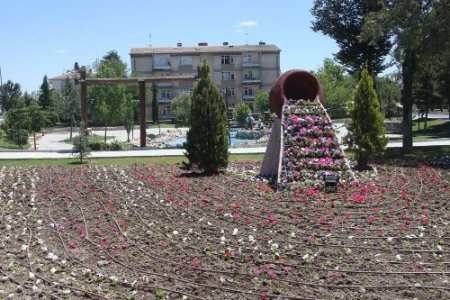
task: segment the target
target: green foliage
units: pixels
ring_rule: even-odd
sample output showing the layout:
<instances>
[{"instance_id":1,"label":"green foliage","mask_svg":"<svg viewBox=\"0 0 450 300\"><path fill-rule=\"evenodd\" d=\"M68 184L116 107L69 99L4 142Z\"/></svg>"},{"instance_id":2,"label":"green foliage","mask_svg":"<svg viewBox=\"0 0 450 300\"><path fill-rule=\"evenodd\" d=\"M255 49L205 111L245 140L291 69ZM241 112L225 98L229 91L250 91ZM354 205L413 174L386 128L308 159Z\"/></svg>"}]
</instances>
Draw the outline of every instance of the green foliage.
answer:
<instances>
[{"instance_id":1,"label":"green foliage","mask_svg":"<svg viewBox=\"0 0 450 300\"><path fill-rule=\"evenodd\" d=\"M268 91L264 90L260 90L255 96L255 102L257 107L260 112L261 113L268 112L271 108L269 100L269 95Z\"/></svg>"},{"instance_id":2,"label":"green foliage","mask_svg":"<svg viewBox=\"0 0 450 300\"><path fill-rule=\"evenodd\" d=\"M317 72L314 72L314 76L318 79L323 89L325 98L325 107L331 118L344 118L348 116L348 106L351 99L355 83L353 77L347 74L346 73L344 67L332 59L326 58L323 63L323 66L319 68Z\"/></svg>"},{"instance_id":3,"label":"green foliage","mask_svg":"<svg viewBox=\"0 0 450 300\"><path fill-rule=\"evenodd\" d=\"M361 169L367 167L367 163L368 155L374 153L378 154L383 153L387 142L387 137L385 136L384 119L379 110L379 102L373 85L373 81L367 70L365 69L361 73L361 78L355 90L349 112L351 119L350 123L348 127L349 134L352 138L357 149L357 155L358 165Z\"/></svg>"},{"instance_id":4,"label":"green foliage","mask_svg":"<svg viewBox=\"0 0 450 300\"><path fill-rule=\"evenodd\" d=\"M171 104L171 111L173 115L177 118L177 123L180 125L184 126L188 126L189 124L189 117L192 103L191 98L189 93L185 93L176 98L172 99Z\"/></svg>"},{"instance_id":5,"label":"green foliage","mask_svg":"<svg viewBox=\"0 0 450 300\"><path fill-rule=\"evenodd\" d=\"M384 63L384 58L389 52L391 45L389 34L385 33L371 38L361 39L360 35L363 29L365 17L368 13L381 11L389 1L385 0L315 0L311 13L315 17L312 28L315 32L319 31L335 40L340 49L335 55L338 61L344 65L351 74L358 74L363 67L367 65L370 73L375 75L383 71L387 67Z\"/></svg>"},{"instance_id":6,"label":"green foliage","mask_svg":"<svg viewBox=\"0 0 450 300\"><path fill-rule=\"evenodd\" d=\"M7 111L13 106L14 102L18 100L21 95L21 88L19 83L14 83L10 80L9 80L1 86L0 87L0 98L1 102L2 110Z\"/></svg>"},{"instance_id":7,"label":"green foliage","mask_svg":"<svg viewBox=\"0 0 450 300\"><path fill-rule=\"evenodd\" d=\"M45 75L43 79L42 83L40 87L40 93L38 99L39 105L44 109L52 108L53 106L53 102L52 102L50 86L49 85L47 75Z\"/></svg>"},{"instance_id":8,"label":"green foliage","mask_svg":"<svg viewBox=\"0 0 450 300\"><path fill-rule=\"evenodd\" d=\"M187 134L187 139L184 145L186 150L186 156L190 162L184 164L186 168L196 167L208 174L216 172L223 168L227 168L229 155L228 148L228 132L225 102L219 90L212 81L209 75L209 67L205 59L198 69L199 81L195 86L191 96L192 102L191 114L189 119L190 129Z\"/></svg>"},{"instance_id":9,"label":"green foliage","mask_svg":"<svg viewBox=\"0 0 450 300\"><path fill-rule=\"evenodd\" d=\"M251 110L249 106L242 101L239 101L236 105L233 114L234 119L241 125L244 125L247 117L251 112Z\"/></svg>"},{"instance_id":10,"label":"green foliage","mask_svg":"<svg viewBox=\"0 0 450 300\"><path fill-rule=\"evenodd\" d=\"M79 134L73 139L73 143L72 154L73 156L75 154L79 159L80 160L80 164L83 164L83 159L89 156L91 153L90 154L91 149L89 148L87 134L86 130L83 128L85 127L83 123L82 121L79 127Z\"/></svg>"},{"instance_id":11,"label":"green foliage","mask_svg":"<svg viewBox=\"0 0 450 300\"><path fill-rule=\"evenodd\" d=\"M21 148L24 145L28 145L29 133L26 129L18 128L12 128L7 131L7 139L13 143L17 145Z\"/></svg>"},{"instance_id":12,"label":"green foliage","mask_svg":"<svg viewBox=\"0 0 450 300\"><path fill-rule=\"evenodd\" d=\"M159 111L157 97L157 87L155 83L153 83L152 86L152 120L154 124L157 124L159 121Z\"/></svg>"},{"instance_id":13,"label":"green foliage","mask_svg":"<svg viewBox=\"0 0 450 300\"><path fill-rule=\"evenodd\" d=\"M378 94L379 99L382 111L387 118L392 118L390 117L398 116L399 112L400 101L401 95L401 89L400 85L392 78L392 76L387 75L376 79Z\"/></svg>"},{"instance_id":14,"label":"green foliage","mask_svg":"<svg viewBox=\"0 0 450 300\"><path fill-rule=\"evenodd\" d=\"M96 119L105 125L105 142L106 140L106 130L107 126L118 125L124 120L124 114L128 112L126 108L127 99L128 95L126 86L122 84L118 84L116 85L103 85L91 86L89 89L89 93L91 101L90 106L92 112ZM109 51L96 66L97 72L96 76L99 78L123 78L127 76L127 65L121 60L116 51Z\"/></svg>"}]
</instances>

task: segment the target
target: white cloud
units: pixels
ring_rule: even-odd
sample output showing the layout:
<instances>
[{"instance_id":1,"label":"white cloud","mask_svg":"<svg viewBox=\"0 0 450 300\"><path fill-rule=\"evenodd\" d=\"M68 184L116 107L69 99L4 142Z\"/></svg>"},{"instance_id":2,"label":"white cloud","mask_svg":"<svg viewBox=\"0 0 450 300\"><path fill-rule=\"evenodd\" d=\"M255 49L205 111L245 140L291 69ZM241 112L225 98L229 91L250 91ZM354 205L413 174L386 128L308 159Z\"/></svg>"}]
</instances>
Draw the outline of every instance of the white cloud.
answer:
<instances>
[{"instance_id":1,"label":"white cloud","mask_svg":"<svg viewBox=\"0 0 450 300\"><path fill-rule=\"evenodd\" d=\"M258 26L258 22L253 20L246 20L248 21L243 21L238 23L235 27L235 31L238 33L242 33L245 32L245 29L251 27L256 27Z\"/></svg>"}]
</instances>

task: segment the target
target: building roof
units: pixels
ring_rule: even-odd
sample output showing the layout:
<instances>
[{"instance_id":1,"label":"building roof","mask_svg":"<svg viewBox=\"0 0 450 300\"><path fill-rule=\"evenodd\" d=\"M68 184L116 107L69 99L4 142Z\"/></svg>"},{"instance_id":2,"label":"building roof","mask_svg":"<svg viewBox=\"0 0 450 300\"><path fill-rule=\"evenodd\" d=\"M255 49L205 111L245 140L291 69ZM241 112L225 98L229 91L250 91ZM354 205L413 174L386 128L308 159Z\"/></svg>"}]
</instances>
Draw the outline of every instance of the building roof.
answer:
<instances>
[{"instance_id":1,"label":"building roof","mask_svg":"<svg viewBox=\"0 0 450 300\"><path fill-rule=\"evenodd\" d=\"M70 72L57 76L49 78L49 80L58 80L62 81L68 79L77 79L79 77L79 73L77 72Z\"/></svg>"},{"instance_id":2,"label":"building roof","mask_svg":"<svg viewBox=\"0 0 450 300\"><path fill-rule=\"evenodd\" d=\"M172 54L177 55L190 54L217 53L235 53L252 52L279 53L281 50L277 46L273 45L260 44L258 45L234 45L212 46L200 46L186 47L182 46L176 47L160 47L156 48L152 47L138 48L132 48L130 52L130 56L143 56L155 54Z\"/></svg>"}]
</instances>

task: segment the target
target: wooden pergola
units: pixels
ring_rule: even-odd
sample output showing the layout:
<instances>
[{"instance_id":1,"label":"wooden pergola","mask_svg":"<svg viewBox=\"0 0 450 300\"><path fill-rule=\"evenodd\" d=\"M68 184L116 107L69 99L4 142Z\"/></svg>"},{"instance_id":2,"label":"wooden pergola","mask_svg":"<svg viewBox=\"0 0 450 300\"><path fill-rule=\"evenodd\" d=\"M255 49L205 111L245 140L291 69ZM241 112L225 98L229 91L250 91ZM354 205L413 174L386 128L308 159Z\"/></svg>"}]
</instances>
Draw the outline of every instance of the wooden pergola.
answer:
<instances>
[{"instance_id":1,"label":"wooden pergola","mask_svg":"<svg viewBox=\"0 0 450 300\"><path fill-rule=\"evenodd\" d=\"M86 127L88 123L88 102L87 85L92 85L126 84L138 84L139 90L139 113L140 135L140 147L146 147L146 127L145 86L146 83L152 83L172 81L183 82L192 82L196 80L196 77L192 76L171 76L149 77L116 78L86 78L86 70L83 66L80 70L80 79L79 79L81 99L81 117Z\"/></svg>"}]
</instances>

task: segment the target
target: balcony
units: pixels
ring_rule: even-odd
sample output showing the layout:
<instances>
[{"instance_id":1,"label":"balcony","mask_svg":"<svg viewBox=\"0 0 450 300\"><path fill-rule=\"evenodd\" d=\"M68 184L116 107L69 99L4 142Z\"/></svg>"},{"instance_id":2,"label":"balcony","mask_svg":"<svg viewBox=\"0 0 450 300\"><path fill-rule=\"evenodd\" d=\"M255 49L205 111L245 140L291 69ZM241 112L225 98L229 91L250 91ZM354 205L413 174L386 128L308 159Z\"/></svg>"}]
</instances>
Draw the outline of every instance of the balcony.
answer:
<instances>
[{"instance_id":1,"label":"balcony","mask_svg":"<svg viewBox=\"0 0 450 300\"><path fill-rule=\"evenodd\" d=\"M247 77L242 80L243 85L244 84L259 84L261 83L261 79L253 77Z\"/></svg>"},{"instance_id":2,"label":"balcony","mask_svg":"<svg viewBox=\"0 0 450 300\"><path fill-rule=\"evenodd\" d=\"M253 95L243 95L242 98L244 101L251 101L255 99L255 96Z\"/></svg>"},{"instance_id":3,"label":"balcony","mask_svg":"<svg viewBox=\"0 0 450 300\"><path fill-rule=\"evenodd\" d=\"M153 68L153 70L157 71L164 70L171 70L172 68L172 66L170 65L154 65Z\"/></svg>"},{"instance_id":4,"label":"balcony","mask_svg":"<svg viewBox=\"0 0 450 300\"><path fill-rule=\"evenodd\" d=\"M243 61L242 64L242 68L258 68L260 67L260 63L259 62L251 61Z\"/></svg>"}]
</instances>

